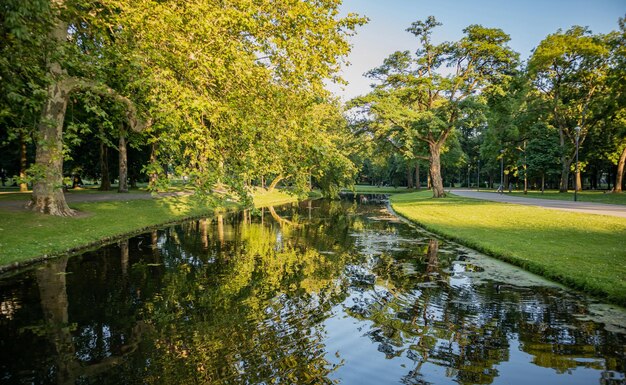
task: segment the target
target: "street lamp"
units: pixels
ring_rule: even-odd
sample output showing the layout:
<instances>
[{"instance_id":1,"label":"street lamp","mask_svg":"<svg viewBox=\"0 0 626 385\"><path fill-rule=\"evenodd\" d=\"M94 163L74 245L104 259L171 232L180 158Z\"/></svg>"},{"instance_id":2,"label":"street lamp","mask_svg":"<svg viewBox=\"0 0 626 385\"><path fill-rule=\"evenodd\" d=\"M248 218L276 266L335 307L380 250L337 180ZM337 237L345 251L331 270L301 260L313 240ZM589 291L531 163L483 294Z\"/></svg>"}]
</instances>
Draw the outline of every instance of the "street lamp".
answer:
<instances>
[{"instance_id":1,"label":"street lamp","mask_svg":"<svg viewBox=\"0 0 626 385\"><path fill-rule=\"evenodd\" d=\"M577 199L578 182L579 168L579 139L581 130L581 126L577 126L573 129L576 131L576 162L574 180L574 200L576 203Z\"/></svg>"},{"instance_id":2,"label":"street lamp","mask_svg":"<svg viewBox=\"0 0 626 385\"><path fill-rule=\"evenodd\" d=\"M469 191L470 188L470 175L471 167L469 163L468 162L467 178L467 185Z\"/></svg>"},{"instance_id":3,"label":"street lamp","mask_svg":"<svg viewBox=\"0 0 626 385\"><path fill-rule=\"evenodd\" d=\"M499 192L500 192L502 195L504 186L503 183L503 174L504 176L503 167L503 159L504 149L502 149L500 150L501 170L501 176Z\"/></svg>"}]
</instances>

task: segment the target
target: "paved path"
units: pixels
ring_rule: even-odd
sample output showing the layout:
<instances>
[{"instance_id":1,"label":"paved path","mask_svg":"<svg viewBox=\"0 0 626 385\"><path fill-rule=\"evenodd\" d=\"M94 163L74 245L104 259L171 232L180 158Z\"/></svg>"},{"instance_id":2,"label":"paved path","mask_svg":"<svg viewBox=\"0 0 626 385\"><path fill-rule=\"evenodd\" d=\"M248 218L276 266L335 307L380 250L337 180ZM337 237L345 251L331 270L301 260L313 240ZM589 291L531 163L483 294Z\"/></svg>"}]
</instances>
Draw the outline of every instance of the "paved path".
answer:
<instances>
[{"instance_id":1,"label":"paved path","mask_svg":"<svg viewBox=\"0 0 626 385\"><path fill-rule=\"evenodd\" d=\"M468 190L451 190L450 192L458 196L493 201L535 206L551 209L584 213L614 216L626 218L626 205L617 205L586 202L580 202L531 198L507 195L506 193L501 194L495 193L470 191Z\"/></svg>"}]
</instances>

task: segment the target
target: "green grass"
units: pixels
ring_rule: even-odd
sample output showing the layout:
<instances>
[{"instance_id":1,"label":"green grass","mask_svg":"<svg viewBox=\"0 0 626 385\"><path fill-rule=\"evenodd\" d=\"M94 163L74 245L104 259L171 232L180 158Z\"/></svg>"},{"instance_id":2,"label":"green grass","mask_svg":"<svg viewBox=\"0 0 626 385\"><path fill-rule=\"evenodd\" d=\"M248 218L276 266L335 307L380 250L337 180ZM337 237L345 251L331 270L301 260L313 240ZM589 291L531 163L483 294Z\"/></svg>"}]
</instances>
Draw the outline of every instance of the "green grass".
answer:
<instances>
[{"instance_id":1,"label":"green grass","mask_svg":"<svg viewBox=\"0 0 626 385\"><path fill-rule=\"evenodd\" d=\"M557 211L533 207L484 201L458 197L450 197L443 199L432 199L429 191L416 193L395 195L391 198L392 206L397 213L438 234L551 279L622 305L626 305L626 219L622 218Z\"/></svg>"},{"instance_id":2,"label":"green grass","mask_svg":"<svg viewBox=\"0 0 626 385\"><path fill-rule=\"evenodd\" d=\"M99 245L102 241L108 241L124 235L138 233L148 228L189 218L212 215L215 208L192 196L182 196L157 199L122 201L113 201L72 204L71 207L80 211L80 216L69 218L54 217L22 210L8 209L0 209L0 266L27 261L46 255L58 254ZM259 193L255 197L255 207L273 205L297 201L295 197L279 191ZM233 203L224 208L233 208L237 205Z\"/></svg>"},{"instance_id":3,"label":"green grass","mask_svg":"<svg viewBox=\"0 0 626 385\"><path fill-rule=\"evenodd\" d=\"M387 194L404 193L417 191L413 189L409 189L405 187L380 187L368 185L355 185L354 188L356 193L376 193ZM349 190L343 190L347 192L352 192Z\"/></svg>"},{"instance_id":4,"label":"green grass","mask_svg":"<svg viewBox=\"0 0 626 385\"><path fill-rule=\"evenodd\" d=\"M602 203L609 204L626 205L626 193L606 193L602 191L584 191L577 193L577 201L585 202ZM535 198L557 200L574 201L574 192L560 193L557 191L551 190L549 191L545 191L542 195L540 191L528 191L528 194L524 195L523 192L515 191L511 193L505 193L509 195L522 197Z\"/></svg>"}]
</instances>

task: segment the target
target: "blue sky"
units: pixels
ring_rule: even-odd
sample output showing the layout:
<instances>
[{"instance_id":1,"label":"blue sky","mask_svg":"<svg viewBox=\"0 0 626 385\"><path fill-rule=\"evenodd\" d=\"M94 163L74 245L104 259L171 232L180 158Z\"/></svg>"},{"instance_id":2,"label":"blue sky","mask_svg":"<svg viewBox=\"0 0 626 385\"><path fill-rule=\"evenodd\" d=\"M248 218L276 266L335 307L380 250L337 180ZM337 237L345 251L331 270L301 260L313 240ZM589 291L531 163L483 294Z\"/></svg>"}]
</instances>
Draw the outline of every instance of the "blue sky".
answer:
<instances>
[{"instance_id":1,"label":"blue sky","mask_svg":"<svg viewBox=\"0 0 626 385\"><path fill-rule=\"evenodd\" d=\"M345 68L342 75L350 84L344 87L334 86L328 87L345 100L368 92L370 81L361 75L367 71L381 64L385 57L397 50L415 50L417 46L415 37L404 30L414 21L424 19L430 15L435 16L443 25L437 28L433 35L435 42L458 40L463 35L462 30L470 24L480 24L486 27L499 28L511 36L510 47L519 52L522 60L526 60L542 39L560 28L564 30L574 25L588 26L594 33L605 33L618 28L618 18L626 16L626 0L514 0L344 0L341 14L354 13L366 16L371 20L368 24L358 29L356 36L350 39L353 46L352 52L348 58L351 65Z\"/></svg>"}]
</instances>

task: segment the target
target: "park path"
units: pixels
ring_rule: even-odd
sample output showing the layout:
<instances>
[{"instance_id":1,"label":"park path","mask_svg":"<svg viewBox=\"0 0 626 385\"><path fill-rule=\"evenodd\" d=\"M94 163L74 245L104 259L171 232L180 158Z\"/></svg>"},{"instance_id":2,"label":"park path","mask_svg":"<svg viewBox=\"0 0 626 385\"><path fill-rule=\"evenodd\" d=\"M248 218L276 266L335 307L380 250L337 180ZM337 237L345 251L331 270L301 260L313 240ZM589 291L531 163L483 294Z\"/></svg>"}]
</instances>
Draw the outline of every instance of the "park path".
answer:
<instances>
[{"instance_id":1,"label":"park path","mask_svg":"<svg viewBox=\"0 0 626 385\"><path fill-rule=\"evenodd\" d=\"M580 202L531 198L507 195L506 193L501 194L495 193L464 190L451 190L450 192L458 196L477 199L517 204L543 207L544 208L582 213L604 215L614 216L626 218L626 206L609 204L585 202Z\"/></svg>"}]
</instances>

